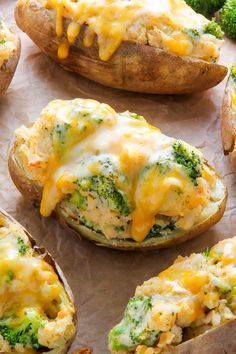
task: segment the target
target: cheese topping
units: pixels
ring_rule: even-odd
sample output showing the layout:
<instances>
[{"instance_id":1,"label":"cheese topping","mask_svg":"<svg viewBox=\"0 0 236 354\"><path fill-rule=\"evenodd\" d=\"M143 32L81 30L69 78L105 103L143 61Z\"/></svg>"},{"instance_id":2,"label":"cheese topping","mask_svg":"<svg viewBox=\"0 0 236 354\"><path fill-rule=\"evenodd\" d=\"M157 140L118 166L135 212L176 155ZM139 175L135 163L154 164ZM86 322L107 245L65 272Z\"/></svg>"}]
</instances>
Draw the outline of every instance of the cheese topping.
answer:
<instances>
[{"instance_id":1,"label":"cheese topping","mask_svg":"<svg viewBox=\"0 0 236 354\"><path fill-rule=\"evenodd\" d=\"M212 213L213 204L222 198L222 194L215 193L219 188L215 173L205 163L201 153L185 143L166 136L157 128L147 123L143 117L128 112L116 113L110 106L91 100L76 99L71 101L53 101L43 110L42 115L30 128L22 127L16 131L16 155L27 177L43 188L41 210L42 216L49 216L58 205L66 210L67 214L93 230L101 232L108 238L131 238L141 243L147 236L151 237L178 229L188 229Z\"/></svg>"},{"instance_id":2,"label":"cheese topping","mask_svg":"<svg viewBox=\"0 0 236 354\"><path fill-rule=\"evenodd\" d=\"M234 64L231 69L231 75L229 88L230 102L231 109L233 113L233 122L235 127L236 125L236 64Z\"/></svg>"},{"instance_id":3,"label":"cheese topping","mask_svg":"<svg viewBox=\"0 0 236 354\"><path fill-rule=\"evenodd\" d=\"M137 354L158 354L171 353L175 346L179 344L187 338L191 338L228 321L236 318L236 237L223 241L201 254L194 254L189 257L178 257L174 264L157 276L147 281L136 289L135 296L128 303L123 320L111 330L109 337L109 345L112 353L123 354L130 352Z\"/></svg>"},{"instance_id":4,"label":"cheese topping","mask_svg":"<svg viewBox=\"0 0 236 354\"><path fill-rule=\"evenodd\" d=\"M164 0L160 1L146 0L45 0L45 8L55 11L56 33L60 41L58 55L60 59L65 59L69 54L69 46L75 43L83 27L83 43L85 47L90 47L93 43L96 36L99 48L99 56L101 60L106 61L110 58L119 47L123 41L130 41L143 44L148 44L181 56L188 56L209 61L215 61L219 56L219 49L221 42L211 34L206 33L205 29L209 21L201 15L194 12L192 8L187 5L184 0ZM69 20L69 24L64 36L64 28Z\"/></svg>"},{"instance_id":5,"label":"cheese topping","mask_svg":"<svg viewBox=\"0 0 236 354\"><path fill-rule=\"evenodd\" d=\"M15 37L14 35L8 27L1 21L0 22L0 70L3 65L9 58L12 52L15 48Z\"/></svg>"},{"instance_id":6,"label":"cheese topping","mask_svg":"<svg viewBox=\"0 0 236 354\"><path fill-rule=\"evenodd\" d=\"M61 348L72 337L75 330L72 317L73 317L75 310L66 293L62 284L55 273L51 265L45 262L42 257L33 250L28 238L23 230L16 224L7 220L0 214L0 277L1 281L0 300L0 351L10 353L37 353L39 349L52 349ZM56 323L57 331L52 330ZM30 332L35 329L34 335Z\"/></svg>"}]
</instances>

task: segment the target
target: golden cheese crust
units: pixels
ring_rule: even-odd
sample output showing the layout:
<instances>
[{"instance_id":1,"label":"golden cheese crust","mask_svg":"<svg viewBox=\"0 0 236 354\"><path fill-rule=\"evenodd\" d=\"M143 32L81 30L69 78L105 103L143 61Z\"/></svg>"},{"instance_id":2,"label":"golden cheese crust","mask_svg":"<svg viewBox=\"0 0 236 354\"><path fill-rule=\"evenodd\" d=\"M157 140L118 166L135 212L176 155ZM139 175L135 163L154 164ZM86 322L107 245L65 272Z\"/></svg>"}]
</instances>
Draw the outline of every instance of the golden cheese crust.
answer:
<instances>
[{"instance_id":1,"label":"golden cheese crust","mask_svg":"<svg viewBox=\"0 0 236 354\"><path fill-rule=\"evenodd\" d=\"M43 7L41 0L20 0L16 6L15 15L17 24L35 43L40 49L67 70L73 71L83 76L106 86L137 92L161 94L172 94L189 93L206 90L218 84L224 78L227 73L226 67L201 60L178 56L149 45L137 44L124 41L118 49L108 61L104 61L100 60L98 52L98 45L96 39L90 48L86 48L82 43L83 35L85 28L82 29L77 41L71 47L69 56L65 59L58 59L58 40L55 29L55 20L53 12Z\"/></svg>"}]
</instances>

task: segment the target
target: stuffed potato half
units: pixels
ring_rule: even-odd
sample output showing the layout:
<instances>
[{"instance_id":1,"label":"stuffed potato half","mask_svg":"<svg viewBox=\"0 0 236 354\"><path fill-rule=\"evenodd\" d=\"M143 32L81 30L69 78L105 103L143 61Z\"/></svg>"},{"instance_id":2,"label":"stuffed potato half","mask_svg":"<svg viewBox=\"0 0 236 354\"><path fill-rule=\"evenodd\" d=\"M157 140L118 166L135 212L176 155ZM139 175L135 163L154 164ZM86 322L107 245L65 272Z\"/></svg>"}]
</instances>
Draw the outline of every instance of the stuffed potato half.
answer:
<instances>
[{"instance_id":1,"label":"stuffed potato half","mask_svg":"<svg viewBox=\"0 0 236 354\"><path fill-rule=\"evenodd\" d=\"M49 253L43 248L37 247L32 237L26 230L4 211L0 210L0 260L1 282L0 317L0 353L45 353L62 354L67 352L76 332L76 325L77 321L75 311L72 293L62 272Z\"/></svg>"},{"instance_id":2,"label":"stuffed potato half","mask_svg":"<svg viewBox=\"0 0 236 354\"><path fill-rule=\"evenodd\" d=\"M134 298L129 299L122 321L109 332L109 348L112 354L126 354L130 353L141 354L205 354L209 353L220 354L233 354L236 350L235 330L236 326L236 274L235 270L236 262L236 237L219 242L213 247L200 254L193 254L189 257L178 257L173 265L156 276L137 287Z\"/></svg>"},{"instance_id":3,"label":"stuffed potato half","mask_svg":"<svg viewBox=\"0 0 236 354\"><path fill-rule=\"evenodd\" d=\"M42 216L49 216L53 211L67 224L77 232L101 245L121 249L143 249L163 247L181 242L195 236L209 228L219 220L224 212L227 195L226 187L221 179L207 163L201 152L180 140L168 137L161 133L159 129L147 123L143 117L129 112L117 113L109 106L93 100L77 99L69 101L58 100L50 102L42 112L41 117L29 127L22 126L16 132L16 137L9 159L9 168L13 181L21 192L39 205Z\"/></svg>"},{"instance_id":4,"label":"stuffed potato half","mask_svg":"<svg viewBox=\"0 0 236 354\"><path fill-rule=\"evenodd\" d=\"M236 62L231 68L229 77L226 86L223 102L221 114L221 118L222 138L225 155L229 155L232 163L235 168L236 166L236 128L235 124L236 120Z\"/></svg>"},{"instance_id":5,"label":"stuffed potato half","mask_svg":"<svg viewBox=\"0 0 236 354\"><path fill-rule=\"evenodd\" d=\"M4 22L0 20L0 96L5 93L11 82L13 77L19 60L20 54L20 40L17 34L7 27Z\"/></svg>"},{"instance_id":6,"label":"stuffed potato half","mask_svg":"<svg viewBox=\"0 0 236 354\"><path fill-rule=\"evenodd\" d=\"M80 0L76 1L64 0L19 0L16 7L15 16L18 25L36 44L39 48L66 69L76 72L90 79L111 87L139 92L167 94L188 93L205 90L216 85L225 77L227 70L224 66L216 64L219 57L219 49L222 43L222 32L217 24L209 21L201 15L196 13L182 0L170 0L158 1L154 4L152 0L98 1Z\"/></svg>"}]
</instances>

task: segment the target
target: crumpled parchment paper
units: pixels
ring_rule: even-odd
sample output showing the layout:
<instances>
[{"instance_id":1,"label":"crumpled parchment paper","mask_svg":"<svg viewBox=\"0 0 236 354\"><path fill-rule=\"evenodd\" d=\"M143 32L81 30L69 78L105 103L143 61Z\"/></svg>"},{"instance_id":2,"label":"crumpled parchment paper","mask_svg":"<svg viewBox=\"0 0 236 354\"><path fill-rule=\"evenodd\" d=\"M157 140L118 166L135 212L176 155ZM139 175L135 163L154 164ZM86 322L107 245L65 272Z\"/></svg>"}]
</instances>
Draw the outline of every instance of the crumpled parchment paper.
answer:
<instances>
[{"instance_id":1,"label":"crumpled parchment paper","mask_svg":"<svg viewBox=\"0 0 236 354\"><path fill-rule=\"evenodd\" d=\"M70 352L80 347L92 346L95 354L107 354L107 334L110 328L120 320L127 301L133 294L136 286L159 272L172 263L178 254L187 255L193 252L201 251L222 239L236 235L236 176L227 158L223 156L220 132L219 114L225 85L225 81L218 86L204 93L184 96L165 96L134 94L104 87L74 74L64 71L41 52L25 34L20 33L22 44L22 55L14 79L6 95L0 99L0 206L10 213L32 233L39 245L44 245L52 254L63 270L73 291L78 309L79 326L77 336ZM144 253L128 253L106 249L97 246L84 239L77 237L51 218L43 219L30 203L23 199L11 181L7 166L7 157L14 130L21 125L37 118L43 107L52 99L71 99L76 97L91 98L110 104L118 111L130 110L145 116L149 122L161 128L164 133L180 138L200 148L211 163L224 178L229 190L229 198L225 215L219 223L209 231L189 242L169 249ZM14 20L14 8L16 0L0 0L0 15L16 28ZM222 53L221 62L228 66L236 57L236 43L226 40Z\"/></svg>"}]
</instances>

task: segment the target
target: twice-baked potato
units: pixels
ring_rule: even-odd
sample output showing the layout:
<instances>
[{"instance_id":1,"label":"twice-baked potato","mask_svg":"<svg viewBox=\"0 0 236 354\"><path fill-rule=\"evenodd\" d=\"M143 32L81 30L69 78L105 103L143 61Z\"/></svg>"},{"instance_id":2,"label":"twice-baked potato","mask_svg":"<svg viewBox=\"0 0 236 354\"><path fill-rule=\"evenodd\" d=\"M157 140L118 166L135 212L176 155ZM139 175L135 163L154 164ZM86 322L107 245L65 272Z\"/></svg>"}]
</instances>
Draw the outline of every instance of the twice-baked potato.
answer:
<instances>
[{"instance_id":1,"label":"twice-baked potato","mask_svg":"<svg viewBox=\"0 0 236 354\"><path fill-rule=\"evenodd\" d=\"M13 77L19 60L20 54L20 40L17 34L7 27L4 22L0 20L0 96L5 93L11 82Z\"/></svg>"},{"instance_id":2,"label":"twice-baked potato","mask_svg":"<svg viewBox=\"0 0 236 354\"><path fill-rule=\"evenodd\" d=\"M236 350L236 341L235 337L236 323L236 237L220 242L209 250L199 254L193 254L189 257L178 257L174 264L136 289L135 296L129 300L123 318L120 323L111 330L109 336L109 348L112 354L126 354L130 353L141 354L223 354L234 354Z\"/></svg>"},{"instance_id":3,"label":"twice-baked potato","mask_svg":"<svg viewBox=\"0 0 236 354\"><path fill-rule=\"evenodd\" d=\"M227 192L223 181L207 163L200 151L181 141L166 136L157 128L148 124L142 116L129 112L117 113L109 106L93 100L75 99L70 101L56 100L48 104L37 121L29 127L23 126L16 131L16 138L9 157L9 168L11 176L18 189L32 201L41 204L40 211L43 216L49 216L53 211L68 225L77 232L100 245L121 249L144 249L166 247L189 239L201 233L220 220L225 208Z\"/></svg>"},{"instance_id":4,"label":"twice-baked potato","mask_svg":"<svg viewBox=\"0 0 236 354\"><path fill-rule=\"evenodd\" d=\"M120 1L100 0L96 1L82 0L19 0L16 7L15 16L18 25L35 43L39 48L66 69L74 72L107 86L137 92L166 94L189 93L208 89L216 85L225 77L227 70L224 66L216 64L222 42L222 33L220 28L215 22L211 22L201 15L197 13L182 0L164 0L160 1L146 0L126 0Z\"/></svg>"},{"instance_id":5,"label":"twice-baked potato","mask_svg":"<svg viewBox=\"0 0 236 354\"><path fill-rule=\"evenodd\" d=\"M0 352L5 354L10 353L39 353L66 354L75 335L77 322L72 293L62 272L49 253L43 248L37 247L35 242L32 237L26 230L4 211L0 210L0 261L1 283L0 312Z\"/></svg>"},{"instance_id":6,"label":"twice-baked potato","mask_svg":"<svg viewBox=\"0 0 236 354\"><path fill-rule=\"evenodd\" d=\"M232 67L230 73L226 86L223 102L221 114L221 118L222 138L224 151L225 155L229 155L231 160L234 167L236 167L236 122L236 66L236 62Z\"/></svg>"}]
</instances>

